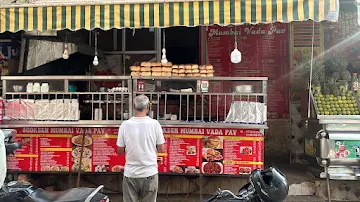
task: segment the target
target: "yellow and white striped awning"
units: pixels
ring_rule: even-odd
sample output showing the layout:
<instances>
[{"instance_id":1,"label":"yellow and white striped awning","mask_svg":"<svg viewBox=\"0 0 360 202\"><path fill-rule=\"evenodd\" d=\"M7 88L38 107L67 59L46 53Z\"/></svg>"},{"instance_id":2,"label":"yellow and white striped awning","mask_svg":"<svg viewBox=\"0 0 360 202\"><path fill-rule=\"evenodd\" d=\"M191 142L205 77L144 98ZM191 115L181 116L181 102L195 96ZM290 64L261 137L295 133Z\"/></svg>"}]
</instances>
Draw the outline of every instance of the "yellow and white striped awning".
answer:
<instances>
[{"instance_id":1,"label":"yellow and white striped awning","mask_svg":"<svg viewBox=\"0 0 360 202\"><path fill-rule=\"evenodd\" d=\"M106 30L113 28L137 28L183 26L214 25L212 24L224 25L250 23L263 23L301 21L310 20L321 21L325 20L336 21L338 17L339 5L339 0L213 0L193 1L186 0L182 1L158 1L153 3L128 1L127 2L119 1L119 3L89 3L85 5L65 4L42 5L36 4L31 4L0 6L0 32L10 31L11 32L16 32L20 30L31 31L61 30L65 29L74 30L84 29L91 30L95 28L100 28Z\"/></svg>"}]
</instances>

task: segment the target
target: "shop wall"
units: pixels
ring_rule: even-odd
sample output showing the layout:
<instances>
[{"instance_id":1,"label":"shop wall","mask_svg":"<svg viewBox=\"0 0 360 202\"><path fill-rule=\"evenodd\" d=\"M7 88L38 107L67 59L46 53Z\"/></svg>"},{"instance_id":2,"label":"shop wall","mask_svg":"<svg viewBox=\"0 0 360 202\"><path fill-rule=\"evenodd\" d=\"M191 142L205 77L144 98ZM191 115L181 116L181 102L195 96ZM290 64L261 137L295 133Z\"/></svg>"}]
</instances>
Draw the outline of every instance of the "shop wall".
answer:
<instances>
[{"instance_id":1,"label":"shop wall","mask_svg":"<svg viewBox=\"0 0 360 202\"><path fill-rule=\"evenodd\" d=\"M205 61L212 64L215 70L215 76L251 77L258 76L265 76L269 78L268 85L268 97L267 101L268 109L268 122L269 128L266 132L265 137L265 163L288 163L290 159L290 148L289 144L290 140L289 102L290 82L289 78L290 68L290 49L289 38L290 32L288 24L271 24L267 25L245 25L233 27L225 27L215 26L207 27L202 35L205 45L201 55L206 55ZM231 63L230 59L230 55L234 47L235 39L238 44L238 48L242 54L242 61L238 64ZM220 84L216 88L225 90L231 87L224 84Z\"/></svg>"}]
</instances>

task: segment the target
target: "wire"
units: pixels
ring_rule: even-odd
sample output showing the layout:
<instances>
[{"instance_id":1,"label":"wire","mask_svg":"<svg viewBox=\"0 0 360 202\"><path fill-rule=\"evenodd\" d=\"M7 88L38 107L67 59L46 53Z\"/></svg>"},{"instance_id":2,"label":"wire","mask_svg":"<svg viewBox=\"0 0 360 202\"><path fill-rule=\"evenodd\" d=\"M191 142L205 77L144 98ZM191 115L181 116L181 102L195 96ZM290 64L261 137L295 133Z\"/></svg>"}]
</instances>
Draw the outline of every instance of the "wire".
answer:
<instances>
[{"instance_id":1,"label":"wire","mask_svg":"<svg viewBox=\"0 0 360 202\"><path fill-rule=\"evenodd\" d=\"M310 110L311 106L311 93L312 93L311 89L312 83L313 67L313 63L314 49L314 39L315 29L314 31L315 27L315 21L313 21L312 28L312 44L311 48L310 69L309 88L308 101L308 106L307 117L308 119L310 118L311 108Z\"/></svg>"},{"instance_id":2,"label":"wire","mask_svg":"<svg viewBox=\"0 0 360 202\"><path fill-rule=\"evenodd\" d=\"M82 176L82 180L90 184L97 186L98 186L100 185L88 179L87 178L87 177ZM107 186L106 186L102 189L115 193L122 193L118 190L116 190L107 188Z\"/></svg>"},{"instance_id":3,"label":"wire","mask_svg":"<svg viewBox=\"0 0 360 202\"><path fill-rule=\"evenodd\" d=\"M191 180L189 180L188 183L188 189L186 190L188 190L186 195L184 199L183 198L182 202L185 202L188 197L190 193Z\"/></svg>"},{"instance_id":4,"label":"wire","mask_svg":"<svg viewBox=\"0 0 360 202\"><path fill-rule=\"evenodd\" d=\"M179 195L186 194L185 198L181 201L184 202L185 202L189 195L199 191L200 189L200 188L199 184L192 179L188 179L185 177L183 177L189 181L188 188L187 192L185 194L184 192L174 193L169 194L169 189L172 179L172 178L169 179L167 183L166 190L166 194L167 200L168 202L172 202L169 195ZM202 189L203 188L209 184L212 180L214 178L210 178L208 181L201 185ZM194 190L190 191L191 185L192 182L196 187Z\"/></svg>"}]
</instances>

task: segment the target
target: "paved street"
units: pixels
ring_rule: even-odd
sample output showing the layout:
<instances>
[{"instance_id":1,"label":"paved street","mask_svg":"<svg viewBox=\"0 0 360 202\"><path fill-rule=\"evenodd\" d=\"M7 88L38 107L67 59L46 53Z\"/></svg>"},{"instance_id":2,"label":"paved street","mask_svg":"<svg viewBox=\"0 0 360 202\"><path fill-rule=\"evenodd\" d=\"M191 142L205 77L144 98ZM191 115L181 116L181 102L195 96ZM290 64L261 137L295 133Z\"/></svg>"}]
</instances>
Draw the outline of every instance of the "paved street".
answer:
<instances>
[{"instance_id":1,"label":"paved street","mask_svg":"<svg viewBox=\"0 0 360 202\"><path fill-rule=\"evenodd\" d=\"M327 200L324 200L319 198L315 196L290 196L284 201L287 202L327 202ZM343 202L356 202L354 201L340 201ZM341 202L339 201L333 201L333 200L330 202Z\"/></svg>"},{"instance_id":2,"label":"paved street","mask_svg":"<svg viewBox=\"0 0 360 202\"><path fill-rule=\"evenodd\" d=\"M283 202L328 202L316 196L290 196ZM182 202L185 196L170 196L170 201L165 195L164 197L163 195L158 198L157 202ZM194 195L191 195L184 201L189 202L199 201L199 200L198 196ZM340 201L343 202L356 202L354 201ZM341 202L339 201L333 201L333 200L330 202ZM207 197L204 197L204 201L206 198Z\"/></svg>"}]
</instances>

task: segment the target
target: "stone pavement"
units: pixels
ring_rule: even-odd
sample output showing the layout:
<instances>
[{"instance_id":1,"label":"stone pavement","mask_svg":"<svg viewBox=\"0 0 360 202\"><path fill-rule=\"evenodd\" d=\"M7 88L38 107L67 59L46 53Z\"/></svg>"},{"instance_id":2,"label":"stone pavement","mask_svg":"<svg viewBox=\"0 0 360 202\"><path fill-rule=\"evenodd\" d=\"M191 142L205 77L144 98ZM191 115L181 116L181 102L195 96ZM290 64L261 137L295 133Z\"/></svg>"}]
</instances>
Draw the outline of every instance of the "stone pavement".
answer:
<instances>
[{"instance_id":1,"label":"stone pavement","mask_svg":"<svg viewBox=\"0 0 360 202\"><path fill-rule=\"evenodd\" d=\"M290 196L283 202L326 202L326 201L318 197L314 196Z\"/></svg>"},{"instance_id":2,"label":"stone pavement","mask_svg":"<svg viewBox=\"0 0 360 202\"><path fill-rule=\"evenodd\" d=\"M320 198L316 196L290 196L283 202L327 202L329 201ZM332 200L331 202L339 202L341 201L336 201ZM348 202L356 202L354 201L345 201ZM342 202L344 202L343 200Z\"/></svg>"},{"instance_id":3,"label":"stone pavement","mask_svg":"<svg viewBox=\"0 0 360 202\"><path fill-rule=\"evenodd\" d=\"M288 196L286 200L283 202L328 202L316 196ZM160 197L159 195L157 202L182 202L184 201L185 195L181 196L169 196L169 200L166 196L161 195ZM191 195L186 198L185 202L191 202L200 201L198 195ZM205 202L205 200L211 196L204 196L203 198ZM333 201L331 202L335 202L337 201Z\"/></svg>"}]
</instances>

